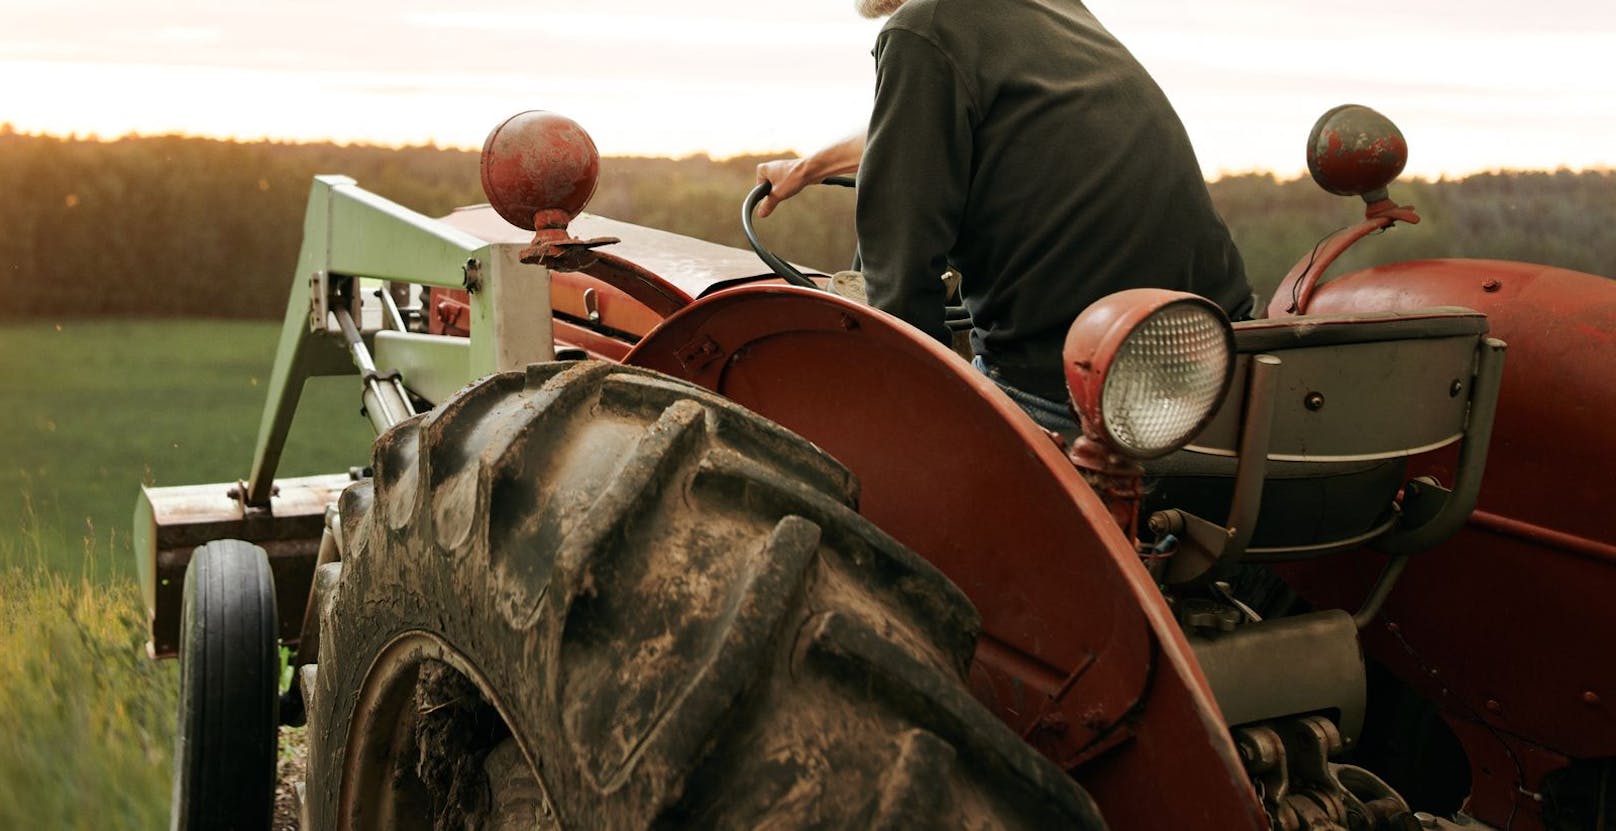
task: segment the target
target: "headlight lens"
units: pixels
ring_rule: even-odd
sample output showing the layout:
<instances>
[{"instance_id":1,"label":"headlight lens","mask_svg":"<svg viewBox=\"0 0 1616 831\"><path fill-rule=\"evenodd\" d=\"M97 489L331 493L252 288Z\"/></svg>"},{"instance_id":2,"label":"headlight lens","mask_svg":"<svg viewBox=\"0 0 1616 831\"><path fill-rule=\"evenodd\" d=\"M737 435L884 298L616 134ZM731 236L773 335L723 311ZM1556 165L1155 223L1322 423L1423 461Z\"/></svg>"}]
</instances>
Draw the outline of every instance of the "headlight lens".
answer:
<instances>
[{"instance_id":1,"label":"headlight lens","mask_svg":"<svg viewBox=\"0 0 1616 831\"><path fill-rule=\"evenodd\" d=\"M1100 397L1104 429L1126 454L1148 459L1170 452L1194 437L1224 397L1232 367L1232 335L1227 322L1216 308L1205 302L1175 302L1158 309L1129 334L1119 348L1107 372Z\"/></svg>"}]
</instances>

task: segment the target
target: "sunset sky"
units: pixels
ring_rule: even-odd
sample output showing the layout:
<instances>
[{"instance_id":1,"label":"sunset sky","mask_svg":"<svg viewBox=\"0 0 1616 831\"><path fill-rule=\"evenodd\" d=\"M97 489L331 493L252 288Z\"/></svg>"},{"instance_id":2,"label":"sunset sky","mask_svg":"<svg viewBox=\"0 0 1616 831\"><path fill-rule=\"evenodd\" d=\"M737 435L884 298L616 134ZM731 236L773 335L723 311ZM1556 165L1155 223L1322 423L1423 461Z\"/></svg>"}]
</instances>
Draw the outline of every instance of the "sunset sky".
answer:
<instances>
[{"instance_id":1,"label":"sunset sky","mask_svg":"<svg viewBox=\"0 0 1616 831\"><path fill-rule=\"evenodd\" d=\"M737 153L817 146L864 123L872 91L871 43L880 23L857 18L850 0L613 0L429 3L412 0L297 0L252 4L221 0L0 0L0 121L29 132L96 134L183 132L210 136L477 146L490 128L512 112L537 108L562 112L582 122L607 154ZM1402 3L1318 4L1281 0L1093 0L1089 6L1150 68L1184 117L1207 174L1260 169L1291 175L1302 168L1301 147L1314 117L1337 103L1373 105L1399 123L1411 143L1410 172L1457 175L1486 168L1616 167L1616 3L1609 0L1406 0Z\"/></svg>"}]
</instances>

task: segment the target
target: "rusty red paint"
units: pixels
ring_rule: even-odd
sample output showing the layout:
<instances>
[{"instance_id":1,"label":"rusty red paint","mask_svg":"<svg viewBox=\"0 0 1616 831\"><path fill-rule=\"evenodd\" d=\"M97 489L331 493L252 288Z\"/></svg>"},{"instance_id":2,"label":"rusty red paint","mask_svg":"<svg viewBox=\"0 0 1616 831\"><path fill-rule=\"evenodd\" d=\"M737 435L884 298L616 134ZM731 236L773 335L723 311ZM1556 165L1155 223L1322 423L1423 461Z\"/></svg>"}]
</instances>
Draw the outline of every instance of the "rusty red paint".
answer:
<instances>
[{"instance_id":1,"label":"rusty red paint","mask_svg":"<svg viewBox=\"0 0 1616 831\"><path fill-rule=\"evenodd\" d=\"M1547 528L1517 519L1477 509L1470 518L1470 524L1501 535L1517 538L1570 555L1588 557L1616 568L1616 546L1592 539Z\"/></svg>"},{"instance_id":2,"label":"rusty red paint","mask_svg":"<svg viewBox=\"0 0 1616 831\"><path fill-rule=\"evenodd\" d=\"M599 156L591 137L574 121L552 113L532 111L513 116L490 133L481 156L482 181L491 206L507 223L536 232L531 245L520 254L521 262L586 274L622 292L660 316L667 316L690 302L690 296L653 273L628 260L595 249L620 242L617 237L574 238L567 228L593 194L599 175Z\"/></svg>"},{"instance_id":3,"label":"rusty red paint","mask_svg":"<svg viewBox=\"0 0 1616 831\"><path fill-rule=\"evenodd\" d=\"M585 274L622 293L660 317L672 314L690 303L692 298L677 287L653 273L627 260L609 253L582 246L554 248L545 243L536 241L535 246L522 253L522 261L564 271Z\"/></svg>"},{"instance_id":4,"label":"rusty red paint","mask_svg":"<svg viewBox=\"0 0 1616 831\"><path fill-rule=\"evenodd\" d=\"M463 290L440 287L432 287L428 289L427 305L431 312L427 317L427 330L431 334L465 337L469 335L470 327L470 309L468 293Z\"/></svg>"},{"instance_id":5,"label":"rusty red paint","mask_svg":"<svg viewBox=\"0 0 1616 831\"><path fill-rule=\"evenodd\" d=\"M929 560L971 596L985 623L971 675L975 693L1009 725L1086 784L1115 828L1261 828L1266 822L1204 679L1168 606L1109 512L1056 446L992 382L948 350L886 314L824 293L792 288L755 286L726 291L698 300L648 335L625 360L706 386L814 441L859 474L862 514ZM1174 782L1175 799L1160 798L1162 782Z\"/></svg>"},{"instance_id":6,"label":"rusty red paint","mask_svg":"<svg viewBox=\"0 0 1616 831\"><path fill-rule=\"evenodd\" d=\"M589 321L591 308L584 297L586 291L595 291L595 309L600 317L595 324L622 337L638 338L662 322L664 315L658 314L626 292L593 277L575 272L550 271L552 308L558 316L569 317L577 321Z\"/></svg>"},{"instance_id":7,"label":"rusty red paint","mask_svg":"<svg viewBox=\"0 0 1616 831\"><path fill-rule=\"evenodd\" d=\"M1415 225L1421 221L1413 206L1399 206L1386 200L1368 205L1364 222L1337 231L1316 246L1312 252L1298 261L1277 287L1263 316L1273 318L1310 313L1313 296L1323 275L1334 262L1357 242L1371 234L1389 228L1399 221Z\"/></svg>"},{"instance_id":8,"label":"rusty red paint","mask_svg":"<svg viewBox=\"0 0 1616 831\"><path fill-rule=\"evenodd\" d=\"M1063 366L1068 387L1086 437L1103 446L1115 448L1104 428L1100 402L1106 375L1126 337L1163 305L1188 296L1182 293L1158 289L1137 289L1109 295L1089 306L1070 327L1063 345Z\"/></svg>"},{"instance_id":9,"label":"rusty red paint","mask_svg":"<svg viewBox=\"0 0 1616 831\"><path fill-rule=\"evenodd\" d=\"M1078 437L1066 455L1073 465L1081 471L1085 480L1105 504L1113 519L1130 541L1136 543L1140 508L1144 493L1144 469L1137 461L1118 455L1087 435Z\"/></svg>"},{"instance_id":10,"label":"rusty red paint","mask_svg":"<svg viewBox=\"0 0 1616 831\"><path fill-rule=\"evenodd\" d=\"M1398 128L1382 114L1361 105L1344 105L1327 111L1315 124L1308 140L1306 158L1309 169L1316 182L1327 191L1339 195L1360 195L1368 197L1381 191L1401 173L1406 163L1408 151L1406 141Z\"/></svg>"},{"instance_id":11,"label":"rusty red paint","mask_svg":"<svg viewBox=\"0 0 1616 831\"><path fill-rule=\"evenodd\" d=\"M480 164L483 189L495 211L510 224L528 230L545 227L562 227L584 208L596 188L600 167L599 153L587 132L573 120L547 111L528 111L512 116L490 132L483 147ZM545 218L535 221L539 213L547 212Z\"/></svg>"},{"instance_id":12,"label":"rusty red paint","mask_svg":"<svg viewBox=\"0 0 1616 831\"><path fill-rule=\"evenodd\" d=\"M551 322L557 349L570 347L583 349L591 358L616 362L621 362L632 347L631 343L600 333L581 325L557 317Z\"/></svg>"},{"instance_id":13,"label":"rusty red paint","mask_svg":"<svg viewBox=\"0 0 1616 831\"><path fill-rule=\"evenodd\" d=\"M1109 434L1102 415L1102 395L1110 368L1129 336L1154 315L1171 306L1185 304L1199 305L1222 320L1224 312L1204 298L1185 292L1146 288L1126 290L1109 295L1090 305L1071 325L1063 345L1063 364L1065 377L1086 438L1114 452L1121 452L1122 448ZM1194 436L1214 414L1210 410L1198 425L1186 432ZM1222 382L1226 388L1231 378L1227 371ZM1233 352L1232 339L1228 344L1228 352Z\"/></svg>"},{"instance_id":14,"label":"rusty red paint","mask_svg":"<svg viewBox=\"0 0 1616 831\"><path fill-rule=\"evenodd\" d=\"M1203 304L1221 317L1222 313L1204 299L1186 293L1157 289L1135 289L1109 295L1088 307L1070 327L1062 349L1064 372L1083 433L1073 444L1067 456L1106 505L1115 521L1130 541L1136 541L1144 472L1138 461L1123 455L1107 429L1103 418L1102 395L1110 368L1128 337L1152 316L1168 306L1180 303ZM1200 426L1186 432L1193 436L1213 414L1209 409ZM1224 385L1231 380L1226 372Z\"/></svg>"},{"instance_id":15,"label":"rusty red paint","mask_svg":"<svg viewBox=\"0 0 1616 831\"><path fill-rule=\"evenodd\" d=\"M1517 789L1536 790L1542 775L1565 760L1616 757L1616 716L1607 707L1569 706L1587 692L1616 686L1616 663L1606 659L1603 645L1616 641L1616 619L1608 611L1616 589L1615 540L1609 524L1609 471L1616 468L1616 435L1608 426L1616 395L1607 373L1616 363L1616 281L1538 265L1476 260L1438 260L1393 264L1343 276L1321 287L1311 310L1319 314L1402 311L1441 306L1465 306L1487 314L1492 333L1509 344L1493 439L1477 511L1465 529L1446 543L1414 556L1382 612L1398 629L1365 631L1365 650L1442 708L1451 723L1471 725L1458 731L1474 768L1473 815L1501 828L1517 810L1516 828L1537 827L1536 808L1518 798ZM1353 608L1367 593L1385 558L1366 552L1286 565L1282 573L1300 594L1318 606ZM1451 482L1454 460L1450 450L1412 459L1409 472ZM1534 759L1519 776L1507 766L1510 752ZM1508 716L1487 713L1488 698L1509 703Z\"/></svg>"}]
</instances>

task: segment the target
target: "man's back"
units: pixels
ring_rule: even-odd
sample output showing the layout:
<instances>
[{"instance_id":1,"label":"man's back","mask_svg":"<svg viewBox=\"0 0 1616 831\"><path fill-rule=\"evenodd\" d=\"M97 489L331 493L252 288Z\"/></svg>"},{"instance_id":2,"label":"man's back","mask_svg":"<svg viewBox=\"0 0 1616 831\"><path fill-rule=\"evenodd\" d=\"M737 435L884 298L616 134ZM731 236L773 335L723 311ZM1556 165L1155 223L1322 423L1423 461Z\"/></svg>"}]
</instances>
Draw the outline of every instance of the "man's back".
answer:
<instances>
[{"instance_id":1,"label":"man's back","mask_svg":"<svg viewBox=\"0 0 1616 831\"><path fill-rule=\"evenodd\" d=\"M1136 60L1076 0L909 0L890 20L877 41L878 95L860 175L859 232L872 303L940 335L941 303L933 288L946 258L964 273L963 294L977 324L972 344L1004 382L1047 399L1065 399L1058 353L1068 325L1090 302L1117 290L1147 285L1193 291L1234 310L1250 299L1239 255L1213 208L1186 133L1163 93Z\"/></svg>"}]
</instances>

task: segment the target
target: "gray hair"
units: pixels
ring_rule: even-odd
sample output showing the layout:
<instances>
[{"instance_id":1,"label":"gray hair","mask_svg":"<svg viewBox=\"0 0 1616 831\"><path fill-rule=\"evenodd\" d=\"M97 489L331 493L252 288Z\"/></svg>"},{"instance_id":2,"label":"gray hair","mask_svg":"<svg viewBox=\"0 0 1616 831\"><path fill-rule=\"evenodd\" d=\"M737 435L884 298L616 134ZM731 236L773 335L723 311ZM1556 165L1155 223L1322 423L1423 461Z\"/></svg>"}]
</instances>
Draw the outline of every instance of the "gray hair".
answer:
<instances>
[{"instance_id":1,"label":"gray hair","mask_svg":"<svg viewBox=\"0 0 1616 831\"><path fill-rule=\"evenodd\" d=\"M905 0L855 0L855 5L859 13L865 18L876 19L889 16L895 12L904 4Z\"/></svg>"}]
</instances>

